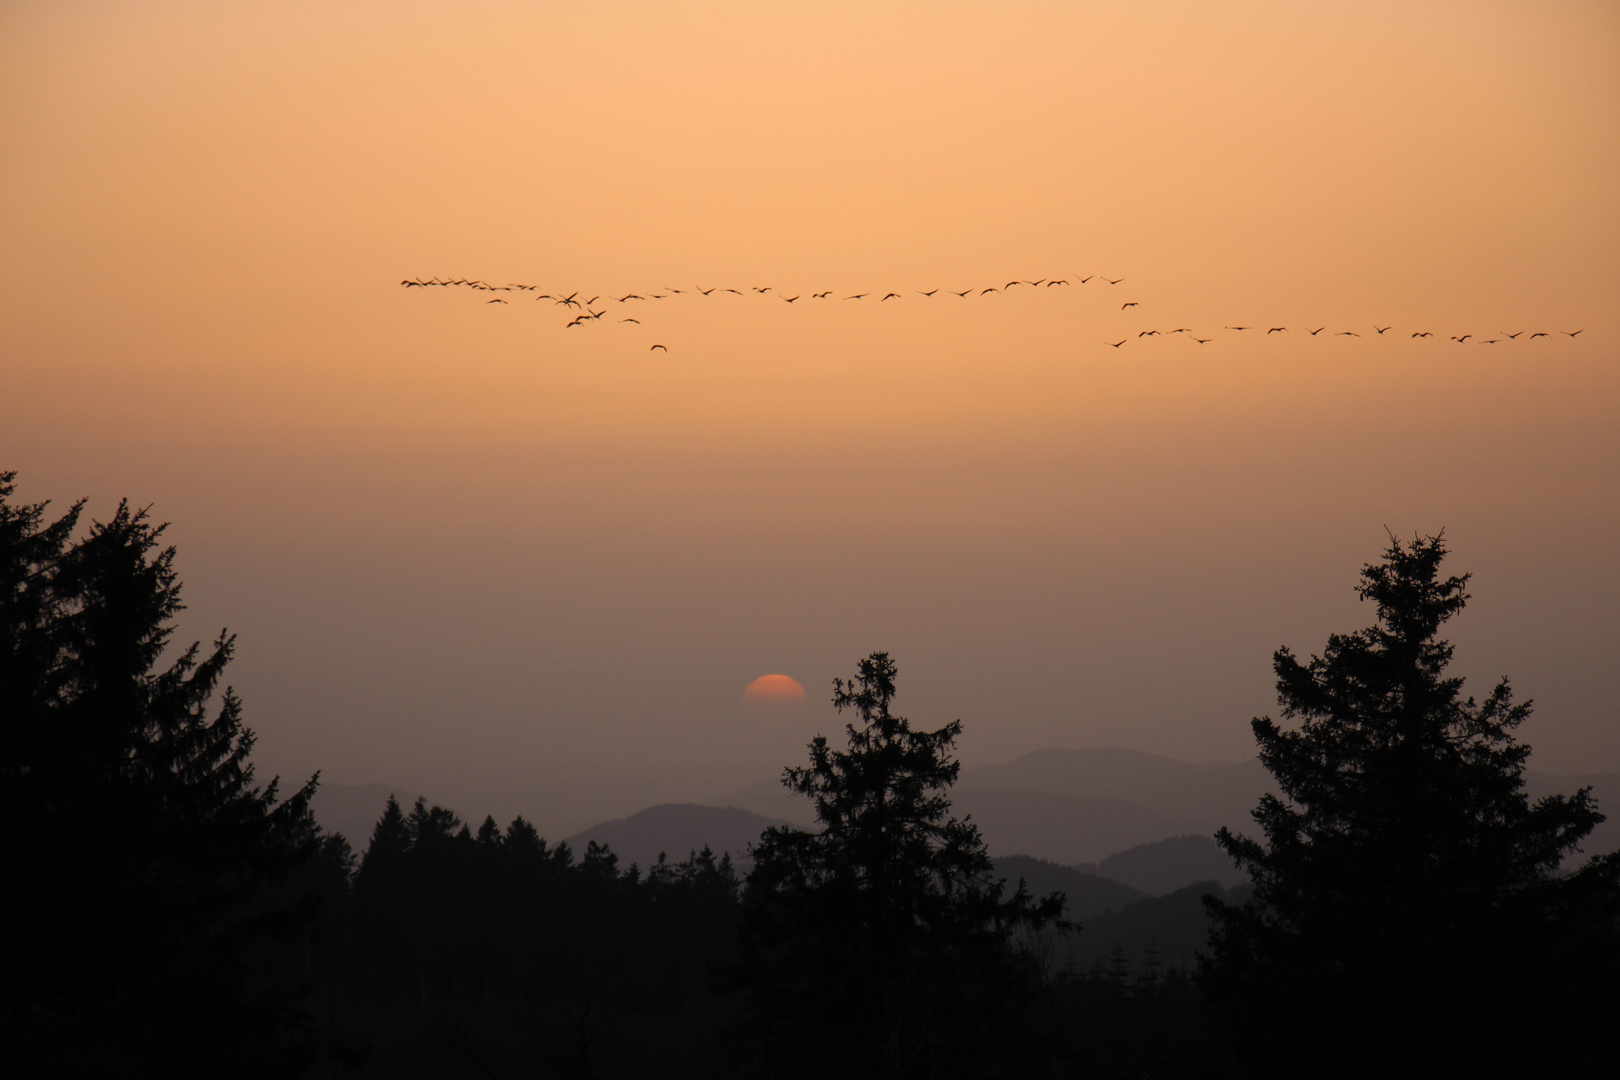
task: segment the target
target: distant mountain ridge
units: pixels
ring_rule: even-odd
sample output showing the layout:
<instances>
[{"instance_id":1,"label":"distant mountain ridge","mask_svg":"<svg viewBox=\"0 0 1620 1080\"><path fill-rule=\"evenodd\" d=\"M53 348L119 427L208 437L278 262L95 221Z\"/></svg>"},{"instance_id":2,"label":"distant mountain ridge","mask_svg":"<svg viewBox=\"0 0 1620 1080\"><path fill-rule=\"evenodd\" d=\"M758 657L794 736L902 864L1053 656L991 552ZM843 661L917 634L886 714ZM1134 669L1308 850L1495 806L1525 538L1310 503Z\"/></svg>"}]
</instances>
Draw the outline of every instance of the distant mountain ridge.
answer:
<instances>
[{"instance_id":1,"label":"distant mountain ridge","mask_svg":"<svg viewBox=\"0 0 1620 1080\"><path fill-rule=\"evenodd\" d=\"M1259 761L1198 765L1155 754L1116 748L1049 748L1029 752L1004 763L966 768L951 793L957 815L972 815L995 858L1023 855L1109 877L1156 896L1196 881L1211 880L1230 888L1242 879L1209 839L1221 824L1252 835L1257 831L1249 813L1272 785ZM786 790L775 778L734 790L714 804L664 804L688 807L681 813L655 807L578 832L568 839L578 847L591 838L610 843L624 865L653 861L661 849L673 860L706 843L739 859L767 824L813 825L811 802ZM381 784L345 785L322 782L313 801L316 817L328 830L342 832L360 855L391 792L408 808L416 792ZM1526 791L1534 799L1590 785L1607 819L1583 846L1587 855L1620 849L1620 773L1557 776L1526 770Z\"/></svg>"},{"instance_id":2,"label":"distant mountain ridge","mask_svg":"<svg viewBox=\"0 0 1620 1080\"><path fill-rule=\"evenodd\" d=\"M624 818L602 823L568 837L566 842L578 852L590 841L608 845L617 856L622 870L634 862L644 870L664 854L670 862L678 862L708 845L717 857L728 852L741 871L751 863L749 849L770 826L796 827L790 822L761 815L735 807L715 807L696 804L660 804Z\"/></svg>"}]
</instances>

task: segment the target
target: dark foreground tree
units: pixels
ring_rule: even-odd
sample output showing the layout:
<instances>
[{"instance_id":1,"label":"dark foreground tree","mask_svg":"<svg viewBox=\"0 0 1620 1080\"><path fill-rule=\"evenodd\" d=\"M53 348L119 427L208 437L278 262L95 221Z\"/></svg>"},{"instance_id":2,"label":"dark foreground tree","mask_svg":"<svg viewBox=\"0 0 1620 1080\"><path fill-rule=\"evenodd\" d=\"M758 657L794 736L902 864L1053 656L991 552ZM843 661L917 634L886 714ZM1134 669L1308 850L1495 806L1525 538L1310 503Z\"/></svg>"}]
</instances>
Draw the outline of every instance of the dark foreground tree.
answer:
<instances>
[{"instance_id":1,"label":"dark foreground tree","mask_svg":"<svg viewBox=\"0 0 1620 1080\"><path fill-rule=\"evenodd\" d=\"M0 473L0 835L8 868L0 900L7 930L0 1001L0 1044L19 1075L186 1076L284 1071L300 1038L277 959L262 949L269 932L299 928L307 911L266 906L264 890L317 849L316 830L307 805L315 783L278 802L275 782L258 789L249 759L254 737L242 724L241 702L227 687L213 713L208 710L234 642L223 633L206 654L195 644L162 664L181 597L172 548L158 548L163 529L126 505L76 539L82 503L47 524L44 504L13 505L14 473Z\"/></svg>"},{"instance_id":2,"label":"dark foreground tree","mask_svg":"<svg viewBox=\"0 0 1620 1080\"><path fill-rule=\"evenodd\" d=\"M1588 790L1529 802L1521 775L1530 749L1512 734L1530 713L1502 680L1481 703L1461 696L1462 679L1446 673L1454 650L1436 634L1465 605L1467 576L1440 578L1446 548L1439 536L1391 543L1380 563L1364 567L1358 593L1378 606L1375 626L1330 638L1323 655L1302 663L1285 647L1274 658L1282 716L1302 722L1288 731L1266 717L1252 721L1261 756L1283 796L1266 795L1254 813L1265 843L1221 829L1218 842L1254 877L1253 897L1239 907L1208 901L1216 926L1200 974L1219 1021L1248 1073L1279 1076L1506 1075L1545 1072L1561 1064L1583 1073L1600 1068L1601 1029L1612 1020L1616 986L1615 920L1620 911L1620 855L1600 855L1566 875L1560 867L1601 818Z\"/></svg>"},{"instance_id":3,"label":"dark foreground tree","mask_svg":"<svg viewBox=\"0 0 1620 1080\"><path fill-rule=\"evenodd\" d=\"M861 662L853 682L835 681L834 706L855 711L860 723L847 724L848 750L833 750L823 735L811 742L809 766L785 770L784 785L813 799L820 832L769 828L755 850L744 899L741 978L749 1002L747 1041L762 1058L751 1064L761 1075L835 1077L984 1076L1012 1066L1030 1027L1030 1007L1042 974L1032 956L1018 947L1016 934L1056 922L1063 911L1061 893L1036 903L1021 886L1007 897L974 824L951 817L947 791L960 769L951 754L961 721L932 732L914 730L906 719L891 713L897 667L886 653L875 653Z\"/></svg>"}]
</instances>

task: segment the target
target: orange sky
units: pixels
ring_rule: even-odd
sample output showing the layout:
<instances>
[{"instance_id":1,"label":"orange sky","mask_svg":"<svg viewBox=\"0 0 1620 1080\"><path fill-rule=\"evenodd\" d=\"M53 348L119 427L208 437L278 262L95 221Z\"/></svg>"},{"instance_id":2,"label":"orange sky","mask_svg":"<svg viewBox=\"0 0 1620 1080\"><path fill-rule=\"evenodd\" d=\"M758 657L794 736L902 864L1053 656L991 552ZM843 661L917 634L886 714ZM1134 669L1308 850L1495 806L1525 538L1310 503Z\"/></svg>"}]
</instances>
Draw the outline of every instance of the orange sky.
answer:
<instances>
[{"instance_id":1,"label":"orange sky","mask_svg":"<svg viewBox=\"0 0 1620 1080\"><path fill-rule=\"evenodd\" d=\"M564 827L666 798L699 798L772 772L833 721L825 708L764 732L737 705L742 686L767 671L792 674L819 699L869 649L896 653L905 708L924 723L963 717L969 760L997 760L1040 745L1127 745L1201 760L1249 754L1248 716L1271 709L1270 650L1310 651L1369 618L1349 589L1391 530L1447 530L1477 599L1456 631L1462 669L1479 680L1505 673L1540 707L1525 735L1549 770L1619 769L1620 533L1620 7L1595 3L983 3L766 5L735 3L10 3L0 18L0 465L19 469L26 498L150 501L174 525L196 636L226 623L243 634L237 673L267 770L401 784L454 800L464 813L523 810ZM606 295L729 285L749 294L627 302L586 328L554 304L397 284L435 274ZM1126 279L965 299L914 291L1094 274ZM752 289L877 293L866 300L782 303ZM1290 326L1268 338L1224 325Z\"/></svg>"}]
</instances>

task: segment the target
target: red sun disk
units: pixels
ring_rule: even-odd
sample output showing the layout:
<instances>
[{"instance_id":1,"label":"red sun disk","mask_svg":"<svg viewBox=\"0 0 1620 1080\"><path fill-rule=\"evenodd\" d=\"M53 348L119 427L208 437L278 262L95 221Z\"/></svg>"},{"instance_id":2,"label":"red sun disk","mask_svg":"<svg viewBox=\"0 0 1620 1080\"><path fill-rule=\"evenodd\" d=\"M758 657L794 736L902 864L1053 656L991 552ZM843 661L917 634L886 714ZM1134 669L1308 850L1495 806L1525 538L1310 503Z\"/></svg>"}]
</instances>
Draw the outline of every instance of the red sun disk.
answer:
<instances>
[{"instance_id":1,"label":"red sun disk","mask_svg":"<svg viewBox=\"0 0 1620 1080\"><path fill-rule=\"evenodd\" d=\"M743 696L745 702L756 703L804 702L808 698L803 686L791 677L780 674L769 674L756 679L745 688Z\"/></svg>"}]
</instances>

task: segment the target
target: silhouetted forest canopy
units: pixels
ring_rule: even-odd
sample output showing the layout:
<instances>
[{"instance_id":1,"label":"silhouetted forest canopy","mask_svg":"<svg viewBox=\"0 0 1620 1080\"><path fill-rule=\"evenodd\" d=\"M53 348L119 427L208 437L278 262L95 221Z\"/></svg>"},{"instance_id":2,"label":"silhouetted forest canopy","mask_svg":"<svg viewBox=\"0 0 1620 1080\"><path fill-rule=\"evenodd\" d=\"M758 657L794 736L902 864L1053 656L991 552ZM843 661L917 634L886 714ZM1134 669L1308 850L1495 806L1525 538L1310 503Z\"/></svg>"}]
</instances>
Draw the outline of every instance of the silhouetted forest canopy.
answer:
<instances>
[{"instance_id":1,"label":"silhouetted forest canopy","mask_svg":"<svg viewBox=\"0 0 1620 1080\"><path fill-rule=\"evenodd\" d=\"M1255 837L1234 821L1217 839L1253 882L1230 890L1213 882L1152 897L1076 869L1019 857L993 861L976 824L951 811L960 720L925 731L897 713L898 665L875 651L834 686L832 704L849 719L838 741L819 735L782 782L815 804L814 827L769 827L752 847L746 873L706 847L626 867L608 847L550 842L526 819L469 821L424 799L389 801L367 837L325 833L309 809L318 776L288 791L255 777L243 703L223 681L236 641L224 631L207 647L172 640L182 603L174 552L146 512L122 503L106 522L14 501L15 474L0 474L0 831L8 858L1 1047L8 1075L50 1077L787 1077L1620 1075L1610 1027L1620 998L1620 852L1583 857L1578 846L1602 818L1588 790L1530 801L1521 776L1530 749L1514 733L1531 713L1502 680L1481 702L1464 696L1440 628L1465 605L1467 576L1442 576L1443 539L1396 541L1361 574L1360 595L1377 607L1373 626L1331 637L1320 657L1274 656L1282 719L1253 721L1261 759L1279 787L1254 810ZM1118 897L1120 908L1075 920L1064 883Z\"/></svg>"}]
</instances>

